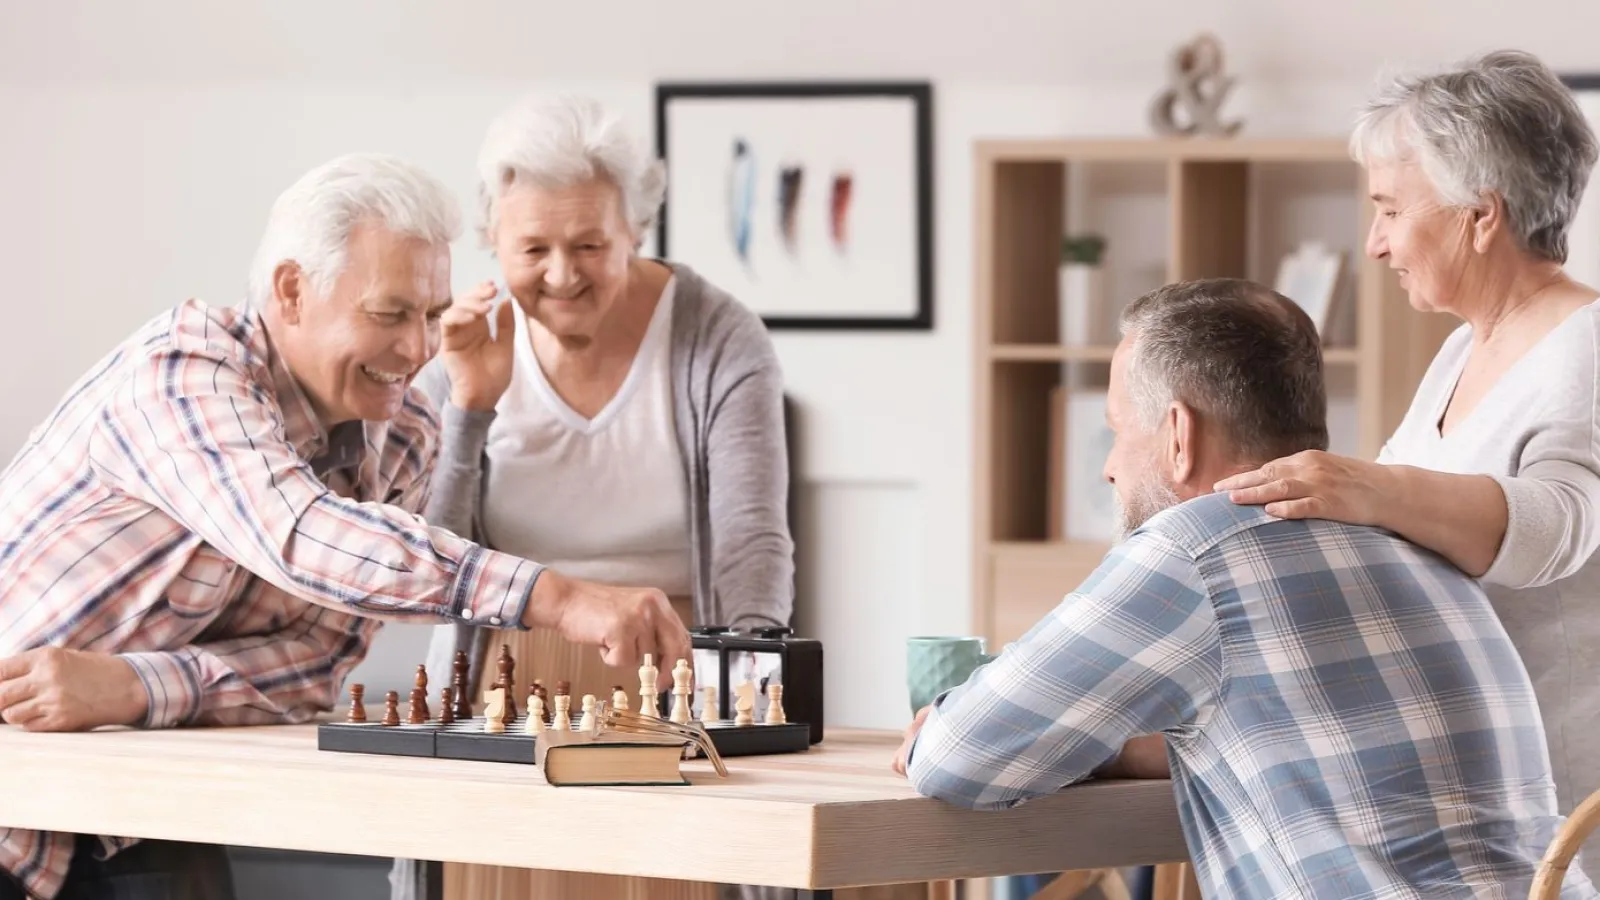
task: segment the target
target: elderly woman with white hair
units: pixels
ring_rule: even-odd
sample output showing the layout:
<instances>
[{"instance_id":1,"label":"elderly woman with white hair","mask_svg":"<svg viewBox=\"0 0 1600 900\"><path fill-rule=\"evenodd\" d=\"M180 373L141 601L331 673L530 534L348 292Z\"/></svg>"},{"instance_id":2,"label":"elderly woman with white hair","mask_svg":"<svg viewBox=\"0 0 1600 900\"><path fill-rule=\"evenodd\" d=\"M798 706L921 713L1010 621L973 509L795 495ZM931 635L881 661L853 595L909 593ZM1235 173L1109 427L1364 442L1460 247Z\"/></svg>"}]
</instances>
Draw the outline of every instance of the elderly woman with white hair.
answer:
<instances>
[{"instance_id":1,"label":"elderly woman with white hair","mask_svg":"<svg viewBox=\"0 0 1600 900\"><path fill-rule=\"evenodd\" d=\"M1549 69L1528 54L1502 50L1441 73L1397 79L1368 103L1352 135L1353 156L1366 167L1376 212L1366 251L1394 268L1415 309L1453 314L1465 323L1443 342L1402 421L1374 463L1318 452L1298 454L1218 483L1217 488L1284 518L1317 517L1385 527L1439 553L1482 581L1535 683L1555 773L1560 809L1566 814L1600 786L1600 462L1600 309L1596 291L1565 274L1568 232L1597 158L1596 139L1568 90ZM1581 860L1589 877L1600 880L1600 842L1590 842Z\"/></svg>"},{"instance_id":2,"label":"elderly woman with white hair","mask_svg":"<svg viewBox=\"0 0 1600 900\"><path fill-rule=\"evenodd\" d=\"M497 259L508 301L491 282L456 300L437 363L421 381L442 412L442 441L428 521L583 579L659 588L686 622L744 630L789 626L793 597L793 547L787 512L789 482L781 374L770 337L757 316L682 262L646 258L638 252L664 198L664 168L615 116L590 99L567 96L521 102L492 122L478 164L481 237ZM519 707L533 681L569 681L571 695L610 698L616 685L637 696L638 672L606 667L596 653L545 628L523 633L449 624L437 630L427 659L430 672L448 672L457 650L467 651L481 685L495 678L494 652L509 645ZM534 874L534 896L602 896L626 882L601 876L548 872ZM497 879L492 870L476 869L473 878ZM396 882L413 882L401 867Z\"/></svg>"}]
</instances>

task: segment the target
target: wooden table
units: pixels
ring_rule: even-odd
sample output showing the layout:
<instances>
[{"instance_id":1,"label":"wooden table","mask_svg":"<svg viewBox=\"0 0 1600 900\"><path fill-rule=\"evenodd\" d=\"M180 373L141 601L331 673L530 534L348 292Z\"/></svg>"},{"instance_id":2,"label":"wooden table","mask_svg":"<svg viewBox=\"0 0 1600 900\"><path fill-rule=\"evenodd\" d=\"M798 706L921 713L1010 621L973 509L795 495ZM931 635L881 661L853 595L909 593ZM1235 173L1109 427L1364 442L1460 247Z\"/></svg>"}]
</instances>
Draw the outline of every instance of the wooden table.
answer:
<instances>
[{"instance_id":1,"label":"wooden table","mask_svg":"<svg viewBox=\"0 0 1600 900\"><path fill-rule=\"evenodd\" d=\"M314 725L227 729L115 730L83 734L33 734L0 725L0 826L312 851L790 887L824 897L834 888L1169 862L1186 859L1171 787L1166 781L1109 781L1079 785L1008 811L975 813L919 796L888 768L899 737L890 733L831 730L826 741L804 754L729 759L730 778L718 778L705 761L684 763L691 787L551 788L533 766L318 752Z\"/></svg>"}]
</instances>

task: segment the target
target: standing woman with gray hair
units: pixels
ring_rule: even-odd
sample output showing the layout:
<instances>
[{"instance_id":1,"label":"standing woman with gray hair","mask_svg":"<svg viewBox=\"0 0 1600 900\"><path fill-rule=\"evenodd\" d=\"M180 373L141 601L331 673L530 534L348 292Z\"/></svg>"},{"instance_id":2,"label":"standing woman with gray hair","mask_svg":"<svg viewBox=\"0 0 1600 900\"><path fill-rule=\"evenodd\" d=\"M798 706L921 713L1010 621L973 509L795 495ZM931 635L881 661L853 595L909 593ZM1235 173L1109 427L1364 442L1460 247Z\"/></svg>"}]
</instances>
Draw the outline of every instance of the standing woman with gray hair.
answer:
<instances>
[{"instance_id":1,"label":"standing woman with gray hair","mask_svg":"<svg viewBox=\"0 0 1600 900\"><path fill-rule=\"evenodd\" d=\"M442 412L441 448L427 520L589 581L651 586L665 593L683 620L744 630L789 626L793 599L793 546L786 512L789 483L781 373L769 335L757 316L681 262L645 258L638 251L664 200L665 169L616 116L586 97L531 99L506 111L489 128L479 156L480 234L499 263L507 301L492 281L456 301L437 363L420 381ZM520 711L533 680L570 682L570 695L610 699L617 685L638 701L638 671L606 667L597 653L544 628L516 634L488 623L440 627L427 654L429 671L447 674L457 650L470 654L477 697L494 676L494 658L503 641L515 662L515 700ZM607 896L624 892L630 879L574 873L509 871L474 866L467 880L480 891L508 879L528 884L528 896ZM394 882L402 892L417 881L402 861ZM673 836L663 830L663 853L674 840L717 840L717 835ZM661 659L656 666L666 674L675 660Z\"/></svg>"},{"instance_id":2,"label":"standing woman with gray hair","mask_svg":"<svg viewBox=\"0 0 1600 900\"><path fill-rule=\"evenodd\" d=\"M1600 308L1596 291L1564 273L1569 229L1597 158L1596 139L1567 89L1549 69L1529 54L1502 50L1437 74L1399 78L1370 101L1353 131L1352 154L1366 168L1376 212L1366 251L1394 268L1415 309L1453 314L1465 322L1444 343L1424 376L1409 410L1374 464L1317 451L1297 454L1217 484L1239 503L1266 504L1267 512L1286 518L1317 517L1384 527L1437 552L1482 581L1534 681L1550 748L1561 812L1569 813L1600 785L1600 462ZM1590 841L1581 860L1591 879L1600 879L1600 841Z\"/></svg>"}]
</instances>

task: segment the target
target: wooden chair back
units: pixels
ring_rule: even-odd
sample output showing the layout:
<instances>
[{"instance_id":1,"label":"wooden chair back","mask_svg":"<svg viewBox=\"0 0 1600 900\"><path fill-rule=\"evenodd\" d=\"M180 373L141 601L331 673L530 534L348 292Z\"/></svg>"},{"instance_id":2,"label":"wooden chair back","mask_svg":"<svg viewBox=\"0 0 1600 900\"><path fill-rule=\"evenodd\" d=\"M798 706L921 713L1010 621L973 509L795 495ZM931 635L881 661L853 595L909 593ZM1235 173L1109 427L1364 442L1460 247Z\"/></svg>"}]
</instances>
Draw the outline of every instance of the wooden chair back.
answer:
<instances>
[{"instance_id":1,"label":"wooden chair back","mask_svg":"<svg viewBox=\"0 0 1600 900\"><path fill-rule=\"evenodd\" d=\"M1568 868L1583 843L1600 822L1600 790L1589 796L1564 823L1544 855L1529 893L1529 900L1557 900Z\"/></svg>"}]
</instances>

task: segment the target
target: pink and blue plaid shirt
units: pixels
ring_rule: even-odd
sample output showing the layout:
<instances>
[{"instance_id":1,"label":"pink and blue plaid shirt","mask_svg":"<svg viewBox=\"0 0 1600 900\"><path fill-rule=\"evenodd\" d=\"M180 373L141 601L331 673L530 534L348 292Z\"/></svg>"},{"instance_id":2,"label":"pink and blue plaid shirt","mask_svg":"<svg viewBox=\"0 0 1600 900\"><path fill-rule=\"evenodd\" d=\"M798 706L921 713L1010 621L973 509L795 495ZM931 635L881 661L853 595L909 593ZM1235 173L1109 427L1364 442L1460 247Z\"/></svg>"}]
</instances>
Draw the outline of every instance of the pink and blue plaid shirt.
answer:
<instances>
[{"instance_id":1,"label":"pink and blue plaid shirt","mask_svg":"<svg viewBox=\"0 0 1600 900\"><path fill-rule=\"evenodd\" d=\"M260 315L249 308L213 308L192 300L151 321L81 378L0 477L0 659L45 645L118 654L133 667L150 695L146 726L301 722L332 708L344 677L362 660L381 620L465 620L519 628L540 565L486 549L421 520L438 443L438 423L430 404L414 389L396 419L323 428L270 342ZM73 849L72 835L0 828L0 865L36 896L50 899L60 889ZM102 852L113 853L134 841L107 836Z\"/></svg>"}]
</instances>

